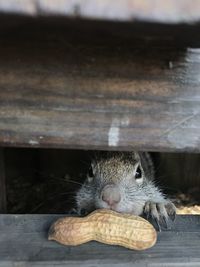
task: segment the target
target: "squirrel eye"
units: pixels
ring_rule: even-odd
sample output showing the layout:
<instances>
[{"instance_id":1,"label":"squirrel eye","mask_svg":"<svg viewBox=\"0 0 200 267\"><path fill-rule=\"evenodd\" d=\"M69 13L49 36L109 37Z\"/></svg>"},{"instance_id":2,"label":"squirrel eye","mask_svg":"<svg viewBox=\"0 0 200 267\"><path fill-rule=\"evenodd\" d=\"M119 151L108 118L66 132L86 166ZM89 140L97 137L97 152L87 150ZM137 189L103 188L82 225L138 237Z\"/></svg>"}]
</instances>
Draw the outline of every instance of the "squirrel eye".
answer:
<instances>
[{"instance_id":1,"label":"squirrel eye","mask_svg":"<svg viewBox=\"0 0 200 267\"><path fill-rule=\"evenodd\" d=\"M138 166L138 167L135 174L135 179L140 179L142 176L142 172L140 166Z\"/></svg>"}]
</instances>

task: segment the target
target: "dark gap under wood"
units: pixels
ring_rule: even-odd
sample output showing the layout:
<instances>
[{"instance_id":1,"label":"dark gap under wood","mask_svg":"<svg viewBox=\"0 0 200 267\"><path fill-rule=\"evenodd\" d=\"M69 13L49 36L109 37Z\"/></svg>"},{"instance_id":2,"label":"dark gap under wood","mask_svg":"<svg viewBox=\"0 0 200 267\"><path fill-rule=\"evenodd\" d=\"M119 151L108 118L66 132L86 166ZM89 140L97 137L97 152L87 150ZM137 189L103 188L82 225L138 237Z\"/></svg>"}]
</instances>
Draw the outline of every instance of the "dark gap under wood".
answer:
<instances>
[{"instance_id":1,"label":"dark gap under wood","mask_svg":"<svg viewBox=\"0 0 200 267\"><path fill-rule=\"evenodd\" d=\"M4 153L4 149L2 148L0 148L0 213L6 213L7 209L6 192L6 185L5 168L5 164Z\"/></svg>"}]
</instances>

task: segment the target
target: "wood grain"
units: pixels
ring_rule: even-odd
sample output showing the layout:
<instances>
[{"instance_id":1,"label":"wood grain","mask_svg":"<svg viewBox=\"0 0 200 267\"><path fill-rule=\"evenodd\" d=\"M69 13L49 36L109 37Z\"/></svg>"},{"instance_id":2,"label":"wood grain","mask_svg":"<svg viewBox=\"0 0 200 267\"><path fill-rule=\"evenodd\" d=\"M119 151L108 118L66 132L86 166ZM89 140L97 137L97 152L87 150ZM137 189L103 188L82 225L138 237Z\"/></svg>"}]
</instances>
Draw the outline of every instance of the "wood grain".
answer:
<instances>
[{"instance_id":1,"label":"wood grain","mask_svg":"<svg viewBox=\"0 0 200 267\"><path fill-rule=\"evenodd\" d=\"M134 39L124 45L124 38L117 43L96 34L94 38L90 38L91 31L80 30L77 26L74 31L64 28L59 31L42 29L38 25L30 30L29 25L25 28L21 27L3 34L0 48L0 144L6 146L46 147L91 149L122 150L130 150L134 149L156 151L185 151L200 152L200 82L199 77L200 65L199 48L177 48L173 46L165 45L158 46L153 42L145 42L134 45Z\"/></svg>"},{"instance_id":2,"label":"wood grain","mask_svg":"<svg viewBox=\"0 0 200 267\"><path fill-rule=\"evenodd\" d=\"M198 0L192 0L194 1L186 0L177 1L171 0L160 1L154 0L118 0L117 2L114 0L103 0L99 1L95 0L91 1L87 0L83 1L77 0L61 0L57 1L51 0L0 0L0 12L18 14L24 14L30 16L48 15L49 16L56 15L79 18L83 18L119 21L127 21L131 22L135 21L150 21L166 23L189 23L198 22L200 19L200 4Z\"/></svg>"},{"instance_id":3,"label":"wood grain","mask_svg":"<svg viewBox=\"0 0 200 267\"><path fill-rule=\"evenodd\" d=\"M76 247L67 247L47 240L47 234L50 224L63 215L0 215L0 266L13 266L14 264L30 266L80 266L80 264L83 266L113 266L116 264L126 266L181 266L198 266L200 259L199 253L200 241L199 237L200 225L200 216L178 216L174 225L172 225L170 230L158 233L158 240L156 245L151 249L141 252L133 251L115 246L104 245L99 243L93 242Z\"/></svg>"}]
</instances>

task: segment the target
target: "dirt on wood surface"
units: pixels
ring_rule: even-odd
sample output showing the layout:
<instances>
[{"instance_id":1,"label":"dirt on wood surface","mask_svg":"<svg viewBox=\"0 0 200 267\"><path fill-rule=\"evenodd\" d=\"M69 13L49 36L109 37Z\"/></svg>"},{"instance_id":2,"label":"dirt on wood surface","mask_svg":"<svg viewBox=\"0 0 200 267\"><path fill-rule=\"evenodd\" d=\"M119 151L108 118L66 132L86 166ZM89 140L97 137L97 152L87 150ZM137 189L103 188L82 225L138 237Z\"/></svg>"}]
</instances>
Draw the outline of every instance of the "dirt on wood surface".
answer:
<instances>
[{"instance_id":1,"label":"dirt on wood surface","mask_svg":"<svg viewBox=\"0 0 200 267\"><path fill-rule=\"evenodd\" d=\"M182 214L182 215L186 214L184 215L189 214L197 215L199 214L200 216L200 205L193 205L195 206L187 207L182 206L178 208L177 209L177 214Z\"/></svg>"},{"instance_id":2,"label":"dirt on wood surface","mask_svg":"<svg viewBox=\"0 0 200 267\"><path fill-rule=\"evenodd\" d=\"M174 195L174 203L176 204L177 210L177 214L200 214L200 189L198 188L190 188L187 192L183 193L184 192L180 192Z\"/></svg>"}]
</instances>

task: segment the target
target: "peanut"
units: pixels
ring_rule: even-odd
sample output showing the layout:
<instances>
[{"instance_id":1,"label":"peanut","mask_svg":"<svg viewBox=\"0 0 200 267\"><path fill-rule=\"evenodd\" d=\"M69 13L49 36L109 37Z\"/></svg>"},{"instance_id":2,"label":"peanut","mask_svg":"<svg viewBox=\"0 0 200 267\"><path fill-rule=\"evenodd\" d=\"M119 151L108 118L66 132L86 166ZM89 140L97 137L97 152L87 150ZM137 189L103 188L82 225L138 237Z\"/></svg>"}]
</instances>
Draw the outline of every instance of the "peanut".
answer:
<instances>
[{"instance_id":1,"label":"peanut","mask_svg":"<svg viewBox=\"0 0 200 267\"><path fill-rule=\"evenodd\" d=\"M93 240L107 244L123 246L130 249L143 250L151 247L155 244L157 237L156 232L154 228L149 222L144 219L140 217L129 214L121 214L114 211L109 210L105 209L101 209L93 212L85 217L67 217L59 219L52 225L49 231L48 240L54 240L62 244L74 246L82 244Z\"/></svg>"}]
</instances>

